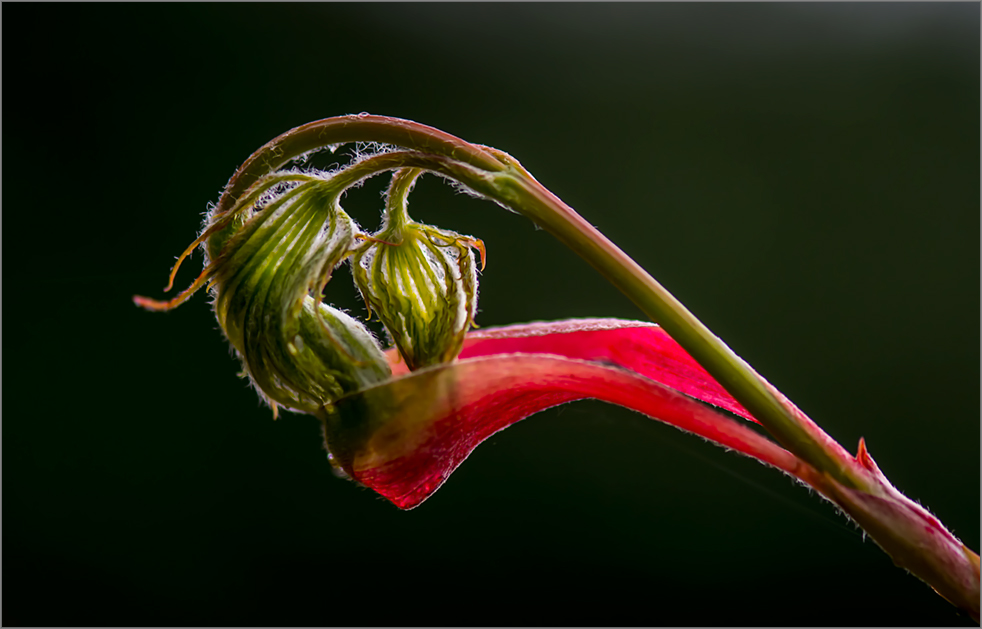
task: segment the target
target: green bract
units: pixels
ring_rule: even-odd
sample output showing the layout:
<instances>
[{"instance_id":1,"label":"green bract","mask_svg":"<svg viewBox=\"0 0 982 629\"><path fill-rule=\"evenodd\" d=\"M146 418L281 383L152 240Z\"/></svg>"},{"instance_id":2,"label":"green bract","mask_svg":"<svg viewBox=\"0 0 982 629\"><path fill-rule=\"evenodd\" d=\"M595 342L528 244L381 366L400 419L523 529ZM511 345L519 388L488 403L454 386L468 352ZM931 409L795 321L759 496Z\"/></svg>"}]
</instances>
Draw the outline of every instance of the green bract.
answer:
<instances>
[{"instance_id":1,"label":"green bract","mask_svg":"<svg viewBox=\"0 0 982 629\"><path fill-rule=\"evenodd\" d=\"M388 192L383 227L354 254L352 265L354 280L370 310L377 313L410 370L452 361L460 352L465 335L476 314L478 285L475 257L471 248L479 248L483 254L483 243L473 238L411 221L406 210L406 198L421 170L409 168L398 171L393 177Z\"/></svg>"}]
</instances>

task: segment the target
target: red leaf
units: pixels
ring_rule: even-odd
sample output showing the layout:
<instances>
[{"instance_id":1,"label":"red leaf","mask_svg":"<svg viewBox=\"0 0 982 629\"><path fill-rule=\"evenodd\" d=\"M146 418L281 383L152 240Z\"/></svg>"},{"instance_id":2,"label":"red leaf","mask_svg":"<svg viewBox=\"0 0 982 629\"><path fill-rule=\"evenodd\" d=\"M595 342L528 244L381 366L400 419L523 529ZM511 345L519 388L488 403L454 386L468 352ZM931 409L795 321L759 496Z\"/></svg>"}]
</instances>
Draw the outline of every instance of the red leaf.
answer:
<instances>
[{"instance_id":1,"label":"red leaf","mask_svg":"<svg viewBox=\"0 0 982 629\"><path fill-rule=\"evenodd\" d=\"M460 358L507 353L545 353L620 366L657 381L677 390L730 411L752 421L757 422L746 409L741 405L660 327L650 323L612 319L582 319L553 322L541 322L475 331L468 335Z\"/></svg>"},{"instance_id":2,"label":"red leaf","mask_svg":"<svg viewBox=\"0 0 982 629\"><path fill-rule=\"evenodd\" d=\"M576 319L550 322L538 322L472 331L466 337L459 359L492 355L516 353L536 353L557 355L626 368L687 394L730 411L756 423L756 419L717 382L660 327L652 323L614 319ZM394 378L409 373L405 364L400 361L396 350L387 351Z\"/></svg>"},{"instance_id":3,"label":"red leaf","mask_svg":"<svg viewBox=\"0 0 982 629\"><path fill-rule=\"evenodd\" d=\"M794 474L801 464L795 456L740 423L670 388L666 384L744 415L745 411L656 325L612 320L586 320L531 324L470 333L458 362L418 371L340 400L324 423L327 442L334 461L352 477L404 509L415 507L432 494L477 445L494 433L541 410L576 399L593 398L628 407Z\"/></svg>"}]
</instances>

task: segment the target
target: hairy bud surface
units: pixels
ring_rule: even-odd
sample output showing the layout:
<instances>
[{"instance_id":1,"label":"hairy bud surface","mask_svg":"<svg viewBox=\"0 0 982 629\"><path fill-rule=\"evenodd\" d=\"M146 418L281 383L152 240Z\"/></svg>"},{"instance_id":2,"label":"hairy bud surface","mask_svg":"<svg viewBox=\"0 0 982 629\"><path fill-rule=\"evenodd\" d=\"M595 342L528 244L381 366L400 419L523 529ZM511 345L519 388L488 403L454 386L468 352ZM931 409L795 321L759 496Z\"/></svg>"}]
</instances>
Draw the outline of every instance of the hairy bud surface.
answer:
<instances>
[{"instance_id":1,"label":"hairy bud surface","mask_svg":"<svg viewBox=\"0 0 982 629\"><path fill-rule=\"evenodd\" d=\"M406 210L406 197L420 171L413 169L405 169L396 173L389 188L384 226L356 252L352 261L354 280L370 310L377 314L409 368L413 370L454 360L461 350L465 333L473 322L477 306L478 286L474 247L484 255L483 243L475 238L411 221Z\"/></svg>"}]
</instances>

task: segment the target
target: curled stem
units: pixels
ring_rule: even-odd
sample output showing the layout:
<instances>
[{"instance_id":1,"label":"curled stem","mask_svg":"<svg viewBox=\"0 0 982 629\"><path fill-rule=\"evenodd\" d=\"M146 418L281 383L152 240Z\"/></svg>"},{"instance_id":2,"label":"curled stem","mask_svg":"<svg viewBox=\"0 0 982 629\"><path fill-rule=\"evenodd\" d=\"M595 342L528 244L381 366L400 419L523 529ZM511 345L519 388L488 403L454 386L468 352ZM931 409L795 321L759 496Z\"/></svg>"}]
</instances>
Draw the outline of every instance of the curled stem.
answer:
<instances>
[{"instance_id":1,"label":"curled stem","mask_svg":"<svg viewBox=\"0 0 982 629\"><path fill-rule=\"evenodd\" d=\"M239 197L261 177L276 170L305 153L328 146L360 141L386 143L417 151L446 157L462 163L493 172L503 170L504 166L487 150L432 127L406 120L390 117L360 114L323 119L297 127L275 138L253 153L232 176L219 201L216 211L220 214L232 206Z\"/></svg>"}]
</instances>

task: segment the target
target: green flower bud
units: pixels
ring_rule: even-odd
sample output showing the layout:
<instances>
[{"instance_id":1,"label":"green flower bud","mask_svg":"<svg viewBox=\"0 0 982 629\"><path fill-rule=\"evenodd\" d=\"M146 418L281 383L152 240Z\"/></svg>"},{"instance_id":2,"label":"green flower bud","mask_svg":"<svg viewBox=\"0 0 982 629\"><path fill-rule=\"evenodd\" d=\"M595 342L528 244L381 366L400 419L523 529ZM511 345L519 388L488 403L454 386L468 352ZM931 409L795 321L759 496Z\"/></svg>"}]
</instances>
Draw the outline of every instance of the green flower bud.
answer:
<instances>
[{"instance_id":1,"label":"green flower bud","mask_svg":"<svg viewBox=\"0 0 982 629\"><path fill-rule=\"evenodd\" d=\"M315 179L300 184L269 201L262 210L246 220L241 230L227 241L216 263L215 281L217 288L215 307L217 318L257 387L273 404L312 413L346 394L385 380L391 374L384 357L374 338L363 325L343 313L320 302L319 296L334 270L354 249L357 226L338 204L338 194L329 180Z\"/></svg>"},{"instance_id":2,"label":"green flower bud","mask_svg":"<svg viewBox=\"0 0 982 629\"><path fill-rule=\"evenodd\" d=\"M392 373L376 340L362 323L321 302L321 294L334 269L356 248L358 228L338 204L340 189L331 179L300 173L278 173L256 183L231 210L219 216L209 215L204 232L179 261L203 241L211 260L193 286L169 303L137 297L137 304L160 311L176 307L205 282L212 288L216 318L258 390L276 411L278 406L315 414L341 397L388 379Z\"/></svg>"},{"instance_id":3,"label":"green flower bud","mask_svg":"<svg viewBox=\"0 0 982 629\"><path fill-rule=\"evenodd\" d=\"M480 240L412 221L406 211L406 198L421 170L404 168L394 175L387 194L385 219L381 230L356 252L352 261L354 279L369 309L377 313L410 370L451 361L456 358L462 347L464 337L476 314L478 287L474 248L480 251L483 264L485 248Z\"/></svg>"}]
</instances>

